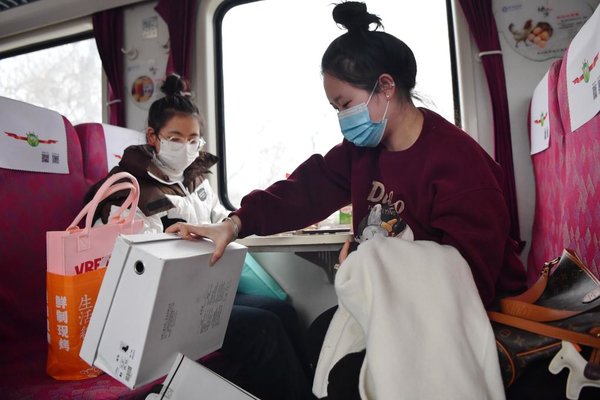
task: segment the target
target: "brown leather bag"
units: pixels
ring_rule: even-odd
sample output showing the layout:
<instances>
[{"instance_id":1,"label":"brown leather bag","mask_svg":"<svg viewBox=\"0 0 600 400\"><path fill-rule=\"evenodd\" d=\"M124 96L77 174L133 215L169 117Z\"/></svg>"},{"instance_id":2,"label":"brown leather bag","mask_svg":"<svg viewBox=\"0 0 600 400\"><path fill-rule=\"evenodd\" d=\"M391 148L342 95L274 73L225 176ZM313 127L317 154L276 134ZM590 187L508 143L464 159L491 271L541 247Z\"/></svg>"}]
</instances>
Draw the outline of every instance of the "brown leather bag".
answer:
<instances>
[{"instance_id":1,"label":"brown leather bag","mask_svg":"<svg viewBox=\"0 0 600 400\"><path fill-rule=\"evenodd\" d=\"M505 386L510 386L532 362L546 359L550 360L560 349L562 339L567 341L591 348L592 354L586 370L590 377L600 375L600 282L572 250L564 249L562 256L546 263L537 282L521 295L500 299L500 312L488 312L496 338L502 374Z\"/></svg>"}]
</instances>

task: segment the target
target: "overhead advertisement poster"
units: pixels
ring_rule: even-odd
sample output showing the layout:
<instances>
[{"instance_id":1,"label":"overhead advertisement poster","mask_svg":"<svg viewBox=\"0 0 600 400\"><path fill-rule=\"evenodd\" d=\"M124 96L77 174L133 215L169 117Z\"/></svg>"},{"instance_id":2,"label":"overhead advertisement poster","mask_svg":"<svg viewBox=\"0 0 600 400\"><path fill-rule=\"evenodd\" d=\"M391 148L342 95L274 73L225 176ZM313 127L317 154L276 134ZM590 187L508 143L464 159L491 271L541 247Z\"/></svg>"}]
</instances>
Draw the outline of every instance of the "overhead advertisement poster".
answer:
<instances>
[{"instance_id":1,"label":"overhead advertisement poster","mask_svg":"<svg viewBox=\"0 0 600 400\"><path fill-rule=\"evenodd\" d=\"M561 58L576 34L594 12L600 0L544 0L540 1L524 0L495 0L494 5L494 13L499 33L503 40L519 54L525 58L534 61L543 61L553 58Z\"/></svg>"}]
</instances>

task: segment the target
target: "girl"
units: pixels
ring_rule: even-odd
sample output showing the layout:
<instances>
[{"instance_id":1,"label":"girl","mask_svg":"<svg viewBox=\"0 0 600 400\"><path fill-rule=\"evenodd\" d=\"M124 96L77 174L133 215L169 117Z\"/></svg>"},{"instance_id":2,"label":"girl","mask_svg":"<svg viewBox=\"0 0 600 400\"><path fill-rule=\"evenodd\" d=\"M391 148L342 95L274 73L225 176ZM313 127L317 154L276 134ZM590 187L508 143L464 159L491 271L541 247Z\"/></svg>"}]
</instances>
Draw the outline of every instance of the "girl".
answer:
<instances>
[{"instance_id":1,"label":"girl","mask_svg":"<svg viewBox=\"0 0 600 400\"><path fill-rule=\"evenodd\" d=\"M140 194L137 218L144 220L144 233L162 232L177 221L195 224L220 222L227 217L228 211L220 204L205 175L217 161L217 157L201 150L204 144L203 120L196 105L190 100L186 82L176 75L169 75L161 88L165 96L155 101L150 107L146 134L148 144L127 147L119 165L110 171L109 175L125 170L137 178L140 186ZM225 360L217 358L207 365L241 387L264 400L299 399L311 398L309 383L309 366L305 359L296 312L290 304L280 300L237 293L221 353L225 356ZM125 191L116 193L100 203L96 217L107 223L112 212L117 210L129 193ZM93 197L104 180L95 185L87 195L86 202Z\"/></svg>"}]
</instances>

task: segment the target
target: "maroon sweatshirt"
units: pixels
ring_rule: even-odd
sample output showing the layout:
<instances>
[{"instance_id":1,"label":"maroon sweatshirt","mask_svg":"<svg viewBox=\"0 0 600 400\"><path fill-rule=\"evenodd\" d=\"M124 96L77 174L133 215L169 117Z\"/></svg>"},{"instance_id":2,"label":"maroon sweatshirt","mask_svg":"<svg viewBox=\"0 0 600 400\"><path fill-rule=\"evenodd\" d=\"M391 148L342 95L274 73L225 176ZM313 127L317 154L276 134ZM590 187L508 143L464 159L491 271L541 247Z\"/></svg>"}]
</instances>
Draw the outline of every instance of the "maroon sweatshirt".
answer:
<instances>
[{"instance_id":1,"label":"maroon sweatshirt","mask_svg":"<svg viewBox=\"0 0 600 400\"><path fill-rule=\"evenodd\" d=\"M415 240L429 240L455 247L469 264L484 305L489 308L497 296L525 289L525 270L516 252L516 243L509 238L509 216L501 187L503 176L500 166L466 133L430 110L421 109L424 115L424 124L419 138L409 149L402 151L388 151L381 146L374 148L358 147L345 140L323 156L313 155L296 169L287 180L277 182L265 190L255 190L243 198L240 209L234 212L242 221L241 238L250 234L267 235L302 228L326 218L336 210L352 202L354 233L376 204L394 209L405 224L412 230Z\"/></svg>"}]
</instances>

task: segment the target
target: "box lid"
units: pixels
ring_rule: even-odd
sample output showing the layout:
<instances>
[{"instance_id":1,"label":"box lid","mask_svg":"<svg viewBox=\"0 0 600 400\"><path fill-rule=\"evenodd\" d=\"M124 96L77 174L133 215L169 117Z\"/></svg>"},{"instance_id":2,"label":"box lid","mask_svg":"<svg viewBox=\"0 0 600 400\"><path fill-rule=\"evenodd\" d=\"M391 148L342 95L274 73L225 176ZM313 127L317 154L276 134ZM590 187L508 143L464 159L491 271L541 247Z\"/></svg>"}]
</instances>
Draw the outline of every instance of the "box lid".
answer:
<instances>
[{"instance_id":1,"label":"box lid","mask_svg":"<svg viewBox=\"0 0 600 400\"><path fill-rule=\"evenodd\" d=\"M133 247L137 247L159 259L180 259L193 256L197 256L200 254L212 254L215 247L212 241L207 239L189 240L185 240L176 234L160 233L155 234L145 234L123 235L120 236L124 242ZM247 247L238 243L233 242L228 244L227 250L244 249Z\"/></svg>"},{"instance_id":2,"label":"box lid","mask_svg":"<svg viewBox=\"0 0 600 400\"><path fill-rule=\"evenodd\" d=\"M159 241L176 240L182 240L182 238L176 234L164 233L156 233L152 234L146 233L138 234L122 235L123 239L127 242L133 244L142 243L146 243Z\"/></svg>"}]
</instances>

